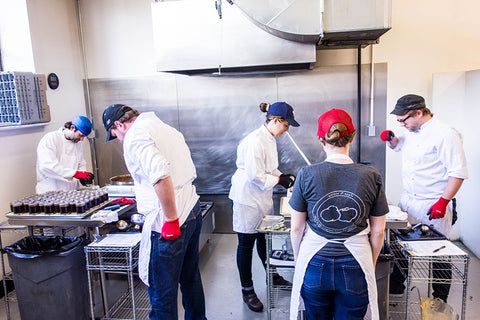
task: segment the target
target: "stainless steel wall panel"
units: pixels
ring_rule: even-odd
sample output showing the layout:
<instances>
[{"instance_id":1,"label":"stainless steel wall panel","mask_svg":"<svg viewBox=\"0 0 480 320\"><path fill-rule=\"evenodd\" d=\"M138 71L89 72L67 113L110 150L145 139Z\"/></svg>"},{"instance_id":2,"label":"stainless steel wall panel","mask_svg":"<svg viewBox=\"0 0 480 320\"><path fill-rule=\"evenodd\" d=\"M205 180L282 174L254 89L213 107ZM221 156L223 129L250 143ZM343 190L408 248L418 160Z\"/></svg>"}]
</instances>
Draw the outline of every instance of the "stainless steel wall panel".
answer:
<instances>
[{"instance_id":1,"label":"stainless steel wall panel","mask_svg":"<svg viewBox=\"0 0 480 320\"><path fill-rule=\"evenodd\" d=\"M275 102L277 89L275 75L270 76L240 77L193 77L181 76L177 77L180 126L181 130L189 144L196 167L198 176L197 181L199 192L212 194L219 193L228 193L230 186L230 179L235 170L236 150L239 141L251 131L261 126L265 120L265 114L260 111L259 106L260 102Z\"/></svg>"},{"instance_id":2,"label":"stainless steel wall panel","mask_svg":"<svg viewBox=\"0 0 480 320\"><path fill-rule=\"evenodd\" d=\"M121 103L133 107L141 112L149 111L153 111L165 122L177 128L179 127L178 123L177 100L175 76L167 73L163 73L150 77L89 80L90 88L90 95L92 107L92 116L96 137L94 145L97 157L97 165L99 169L99 175L98 180L100 185L105 185L110 177L121 174L128 174L123 158L123 150L120 142L116 140L105 143L106 133L103 126L102 115L105 108L109 105L115 103Z\"/></svg>"},{"instance_id":3,"label":"stainless steel wall panel","mask_svg":"<svg viewBox=\"0 0 480 320\"><path fill-rule=\"evenodd\" d=\"M94 126L97 134L95 145L99 170L99 184L104 185L111 176L128 173L124 164L121 144L117 142L104 143L105 137L101 116L105 107L113 103L124 103L142 112L153 111L165 122L179 129L184 135L191 150L198 177L195 182L199 194L222 204L216 211L216 218L219 222L217 228L224 231L231 231L231 210L228 195L231 177L236 169L236 148L241 139L264 123L265 115L258 107L261 102L286 101L294 107L296 117L301 127L290 127L290 134L312 163L324 161L325 154L316 136L318 116L331 108L342 108L350 113L356 127L358 117L356 108L357 90L357 66L341 66L319 67L311 71L283 74L232 76L189 76L176 74L160 73L154 76L123 79L108 79L90 80L90 87ZM370 65L362 65L362 79L361 150L361 160L369 163L385 176L385 145L379 138L379 133L385 129L386 91L386 64L375 64L375 110L374 119L377 135L369 138L366 129L369 121ZM283 136L277 139L279 155L279 169L284 172L296 174L306 163L288 138ZM355 162L358 152L358 145L354 142L350 154ZM277 200L284 188L278 187L274 196Z\"/></svg>"},{"instance_id":4,"label":"stainless steel wall panel","mask_svg":"<svg viewBox=\"0 0 480 320\"><path fill-rule=\"evenodd\" d=\"M334 67L318 68L312 72L279 77L278 83L279 93L279 100L286 100L295 108L295 117L300 124L298 128L291 127L289 132L311 163L319 162L325 160L325 154L317 137L318 117L324 112L332 108L340 108L349 112L355 119L356 77L354 66L338 66ZM300 168L307 165L287 136L282 136L278 142L280 170L297 174ZM356 151L353 147L351 151L352 156Z\"/></svg>"}]
</instances>

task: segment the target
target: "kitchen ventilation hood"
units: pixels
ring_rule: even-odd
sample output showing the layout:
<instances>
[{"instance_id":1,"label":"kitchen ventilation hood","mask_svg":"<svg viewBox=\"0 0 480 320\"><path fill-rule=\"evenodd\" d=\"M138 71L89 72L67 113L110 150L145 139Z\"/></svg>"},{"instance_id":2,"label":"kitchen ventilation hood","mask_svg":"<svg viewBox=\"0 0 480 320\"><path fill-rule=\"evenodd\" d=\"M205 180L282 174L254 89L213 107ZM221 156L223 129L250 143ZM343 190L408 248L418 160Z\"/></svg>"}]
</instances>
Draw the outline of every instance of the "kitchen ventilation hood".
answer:
<instances>
[{"instance_id":1,"label":"kitchen ventilation hood","mask_svg":"<svg viewBox=\"0 0 480 320\"><path fill-rule=\"evenodd\" d=\"M285 1L267 0L230 0L240 8L249 19L261 28L277 36L285 39L309 43L313 42L317 44L317 49L347 47L377 43L380 36L389 30L391 26L391 0L289 0Z\"/></svg>"},{"instance_id":2,"label":"kitchen ventilation hood","mask_svg":"<svg viewBox=\"0 0 480 320\"><path fill-rule=\"evenodd\" d=\"M226 2L222 3L222 18L220 19L214 0L184 0L180 1L164 1L152 3L152 18L154 33L155 54L157 65L157 71L177 72L187 74L216 74L220 75L244 73L286 72L312 69L316 61L316 50L315 43L305 43L284 39L267 32L254 24L241 12L237 6L231 5Z\"/></svg>"},{"instance_id":3,"label":"kitchen ventilation hood","mask_svg":"<svg viewBox=\"0 0 480 320\"><path fill-rule=\"evenodd\" d=\"M157 65L157 71L177 72L187 74L231 74L279 72L286 72L312 69L316 61L316 49L354 47L376 43L381 35L390 29L391 17L391 0L228 0L228 2L219 0L181 0L171 1L152 2L152 15Z\"/></svg>"}]
</instances>

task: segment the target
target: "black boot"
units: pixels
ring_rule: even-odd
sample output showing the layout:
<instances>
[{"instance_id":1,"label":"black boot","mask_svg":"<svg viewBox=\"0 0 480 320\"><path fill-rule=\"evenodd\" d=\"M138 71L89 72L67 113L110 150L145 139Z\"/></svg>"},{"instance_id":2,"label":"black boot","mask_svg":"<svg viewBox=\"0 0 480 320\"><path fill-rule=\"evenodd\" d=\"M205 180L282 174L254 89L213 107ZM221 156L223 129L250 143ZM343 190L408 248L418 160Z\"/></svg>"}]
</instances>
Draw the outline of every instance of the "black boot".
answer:
<instances>
[{"instance_id":1,"label":"black boot","mask_svg":"<svg viewBox=\"0 0 480 320\"><path fill-rule=\"evenodd\" d=\"M246 291L248 292L242 291L242 293L244 302L246 303L249 309L255 312L261 312L263 309L263 305L261 301L258 298L255 292L253 290L251 291Z\"/></svg>"},{"instance_id":2,"label":"black boot","mask_svg":"<svg viewBox=\"0 0 480 320\"><path fill-rule=\"evenodd\" d=\"M273 286L277 287L281 287L287 289L291 289L292 285L292 283L286 280L277 273L276 273L272 275L273 282Z\"/></svg>"}]
</instances>

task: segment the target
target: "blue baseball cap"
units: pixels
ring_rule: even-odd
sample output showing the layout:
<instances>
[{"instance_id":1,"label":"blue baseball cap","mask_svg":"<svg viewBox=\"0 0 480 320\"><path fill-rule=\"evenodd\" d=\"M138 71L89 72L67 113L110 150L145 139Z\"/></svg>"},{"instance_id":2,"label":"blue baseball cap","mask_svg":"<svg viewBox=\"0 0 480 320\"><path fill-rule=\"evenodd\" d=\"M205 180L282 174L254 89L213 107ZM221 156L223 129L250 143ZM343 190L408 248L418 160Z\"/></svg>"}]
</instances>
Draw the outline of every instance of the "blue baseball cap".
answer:
<instances>
[{"instance_id":1,"label":"blue baseball cap","mask_svg":"<svg viewBox=\"0 0 480 320\"><path fill-rule=\"evenodd\" d=\"M72 120L72 124L77 128L75 129L79 130L83 135L88 136L91 132L92 128L92 124L90 120L87 117L83 116L77 116Z\"/></svg>"},{"instance_id":2,"label":"blue baseball cap","mask_svg":"<svg viewBox=\"0 0 480 320\"><path fill-rule=\"evenodd\" d=\"M295 121L294 116L294 111L292 107L288 104L285 102L276 102L269 106L269 107L267 111L267 114L269 114L282 117L286 121L292 126L295 127L299 127L300 125Z\"/></svg>"}]
</instances>

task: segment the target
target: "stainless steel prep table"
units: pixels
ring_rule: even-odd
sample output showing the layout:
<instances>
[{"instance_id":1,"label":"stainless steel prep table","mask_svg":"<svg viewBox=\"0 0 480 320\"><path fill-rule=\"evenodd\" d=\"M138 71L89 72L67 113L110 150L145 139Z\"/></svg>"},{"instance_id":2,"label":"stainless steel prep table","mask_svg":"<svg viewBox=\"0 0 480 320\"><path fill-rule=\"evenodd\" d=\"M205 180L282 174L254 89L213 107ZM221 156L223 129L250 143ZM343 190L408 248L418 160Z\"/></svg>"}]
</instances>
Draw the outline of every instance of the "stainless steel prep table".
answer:
<instances>
[{"instance_id":1,"label":"stainless steel prep table","mask_svg":"<svg viewBox=\"0 0 480 320\"><path fill-rule=\"evenodd\" d=\"M72 227L72 226L84 228L87 238L90 239L90 235L89 228L95 228L94 237L100 236L99 228L105 224L103 221L97 220L92 220L90 214L88 217L82 218L77 216L59 215L42 216L40 215L35 216L31 215L16 215L6 214L9 224L14 225L27 226L29 235L33 235L33 227ZM108 309L105 286L105 278L103 272L101 272L100 281L104 311L106 312ZM134 207L137 204L127 204L116 210L118 216ZM107 205L108 205L112 202L109 202L104 205L100 206L91 212L92 214L96 212Z\"/></svg>"},{"instance_id":2,"label":"stainless steel prep table","mask_svg":"<svg viewBox=\"0 0 480 320\"><path fill-rule=\"evenodd\" d=\"M98 228L105 224L99 220L92 220L90 217L82 218L74 216L62 215L64 216L56 215L44 216L36 215L38 216L30 215L16 215L6 214L9 224L14 225L20 225L27 226L30 235L33 235L33 227L54 227L52 226L68 227L75 226L84 227L88 238L90 235L88 228L95 228L95 235L99 234ZM131 209L136 204L129 204L123 206L116 210L117 214L119 215ZM91 212L93 213L101 209L101 207Z\"/></svg>"}]
</instances>

